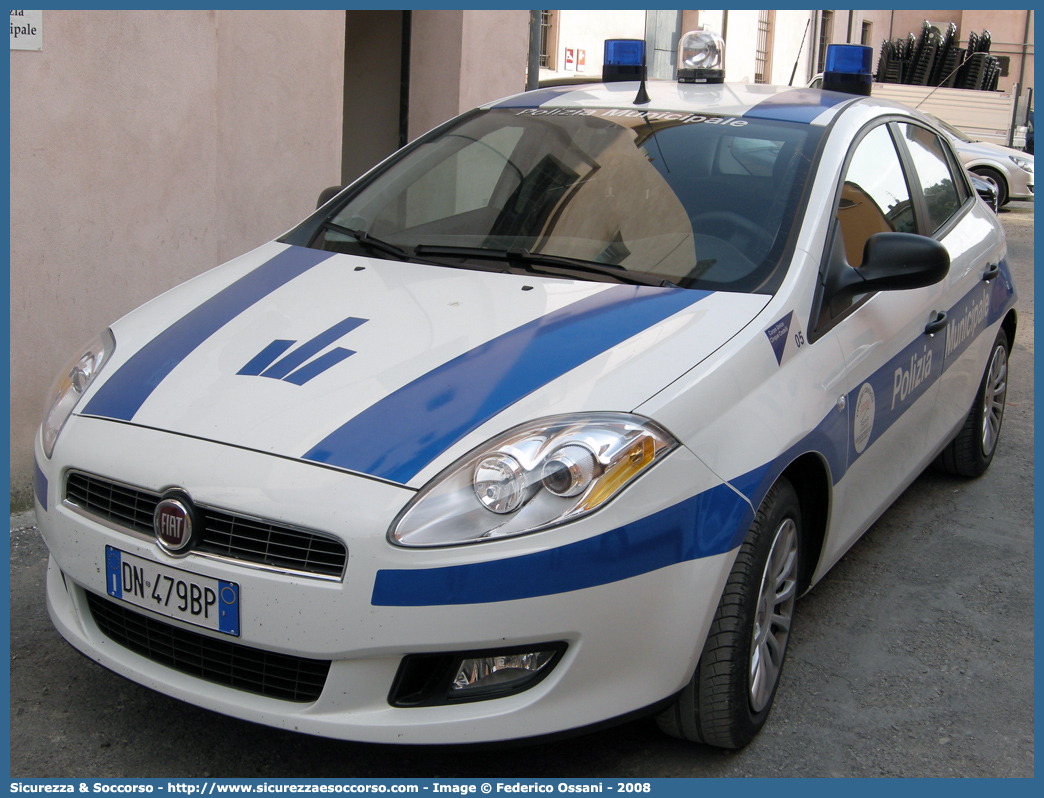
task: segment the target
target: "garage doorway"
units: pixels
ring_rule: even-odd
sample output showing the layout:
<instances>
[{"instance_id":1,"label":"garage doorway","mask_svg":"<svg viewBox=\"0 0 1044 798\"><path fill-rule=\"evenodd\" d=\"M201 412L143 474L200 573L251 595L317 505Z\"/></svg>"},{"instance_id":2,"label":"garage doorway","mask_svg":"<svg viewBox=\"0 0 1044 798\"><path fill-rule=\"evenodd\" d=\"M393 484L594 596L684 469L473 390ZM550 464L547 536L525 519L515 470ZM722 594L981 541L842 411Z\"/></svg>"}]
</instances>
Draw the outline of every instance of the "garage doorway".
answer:
<instances>
[{"instance_id":1,"label":"garage doorway","mask_svg":"<svg viewBox=\"0 0 1044 798\"><path fill-rule=\"evenodd\" d=\"M344 185L355 179L403 145L407 139L405 121L408 117L410 11L355 10L345 12L344 101L341 178Z\"/></svg>"}]
</instances>

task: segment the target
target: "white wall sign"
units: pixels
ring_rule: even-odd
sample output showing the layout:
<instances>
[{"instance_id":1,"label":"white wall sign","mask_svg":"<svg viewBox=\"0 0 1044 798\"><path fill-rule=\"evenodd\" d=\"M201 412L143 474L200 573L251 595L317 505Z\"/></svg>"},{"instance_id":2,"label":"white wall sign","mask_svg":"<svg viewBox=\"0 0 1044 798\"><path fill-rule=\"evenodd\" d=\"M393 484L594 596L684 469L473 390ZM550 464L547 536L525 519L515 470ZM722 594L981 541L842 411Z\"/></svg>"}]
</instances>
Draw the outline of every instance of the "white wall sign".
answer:
<instances>
[{"instance_id":1,"label":"white wall sign","mask_svg":"<svg viewBox=\"0 0 1044 798\"><path fill-rule=\"evenodd\" d=\"M31 50L38 51L42 50L42 10L10 10L10 50Z\"/></svg>"}]
</instances>

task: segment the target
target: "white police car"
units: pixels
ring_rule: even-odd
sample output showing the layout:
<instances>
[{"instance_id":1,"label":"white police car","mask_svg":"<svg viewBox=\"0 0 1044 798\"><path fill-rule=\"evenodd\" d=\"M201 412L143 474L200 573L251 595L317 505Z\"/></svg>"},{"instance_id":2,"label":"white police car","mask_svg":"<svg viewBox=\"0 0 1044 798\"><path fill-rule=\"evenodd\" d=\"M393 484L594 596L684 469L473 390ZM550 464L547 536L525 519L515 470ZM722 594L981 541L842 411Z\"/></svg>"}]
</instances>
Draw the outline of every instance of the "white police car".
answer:
<instances>
[{"instance_id":1,"label":"white police car","mask_svg":"<svg viewBox=\"0 0 1044 798\"><path fill-rule=\"evenodd\" d=\"M765 722L780 676L797 595L814 585L929 462L970 477L983 473L994 454L1004 410L1007 356L1017 325L1002 228L972 190L945 137L927 119L899 106L838 92L738 84L649 83L611 83L542 90L505 99L452 120L376 168L285 236L172 290L117 322L62 373L36 444L36 510L50 553L46 598L53 622L71 644L104 666L153 689L229 715L293 730L360 741L415 743L488 741L561 732L650 710L671 734L723 747L743 746Z\"/></svg>"}]
</instances>

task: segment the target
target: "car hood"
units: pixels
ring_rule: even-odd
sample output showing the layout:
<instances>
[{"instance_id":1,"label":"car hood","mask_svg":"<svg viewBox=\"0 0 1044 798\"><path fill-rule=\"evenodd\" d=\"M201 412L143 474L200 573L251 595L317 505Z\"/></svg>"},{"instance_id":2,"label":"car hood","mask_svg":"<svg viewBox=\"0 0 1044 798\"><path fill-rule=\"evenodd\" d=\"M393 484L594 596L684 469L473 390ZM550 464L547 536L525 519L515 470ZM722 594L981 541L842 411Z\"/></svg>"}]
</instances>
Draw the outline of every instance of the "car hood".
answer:
<instances>
[{"instance_id":1,"label":"car hood","mask_svg":"<svg viewBox=\"0 0 1044 798\"><path fill-rule=\"evenodd\" d=\"M112 325L117 348L78 412L321 464L401 484L418 485L467 450L508 427L534 417L565 412L632 409L700 362L746 325L763 309L769 297L502 274L362 258L272 243L172 290Z\"/></svg>"},{"instance_id":2,"label":"car hood","mask_svg":"<svg viewBox=\"0 0 1044 798\"><path fill-rule=\"evenodd\" d=\"M1015 156L1028 160L1032 160L1033 156L1019 150L987 142L962 142L956 142L956 147L963 160L974 158L1006 159L1010 156Z\"/></svg>"}]
</instances>

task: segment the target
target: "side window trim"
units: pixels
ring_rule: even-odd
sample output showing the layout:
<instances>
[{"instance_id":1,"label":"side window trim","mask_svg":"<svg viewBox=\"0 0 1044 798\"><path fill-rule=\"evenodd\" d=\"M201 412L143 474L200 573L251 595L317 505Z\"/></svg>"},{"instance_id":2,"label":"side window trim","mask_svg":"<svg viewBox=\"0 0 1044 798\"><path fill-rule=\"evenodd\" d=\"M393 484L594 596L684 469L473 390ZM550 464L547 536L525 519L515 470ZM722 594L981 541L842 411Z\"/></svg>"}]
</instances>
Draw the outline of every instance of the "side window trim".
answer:
<instances>
[{"instance_id":1,"label":"side window trim","mask_svg":"<svg viewBox=\"0 0 1044 798\"><path fill-rule=\"evenodd\" d=\"M934 237L929 229L930 217L920 178L917 171L911 154L899 128L900 124L909 120L892 119L887 122L888 128L900 159L901 165L906 177L908 189L915 209L916 228L919 235Z\"/></svg>"},{"instance_id":2,"label":"side window trim","mask_svg":"<svg viewBox=\"0 0 1044 798\"><path fill-rule=\"evenodd\" d=\"M967 171L955 152L949 140L944 135L941 139L952 172L955 176L961 197L963 206L969 198L973 198L977 195L970 184Z\"/></svg>"},{"instance_id":3,"label":"side window trim","mask_svg":"<svg viewBox=\"0 0 1044 798\"><path fill-rule=\"evenodd\" d=\"M935 131L941 142L949 163L951 172L955 177L960 188L959 192L962 200L962 205L967 203L968 198L975 199L977 195L969 180L968 173L956 152L949 138Z\"/></svg>"}]
</instances>

